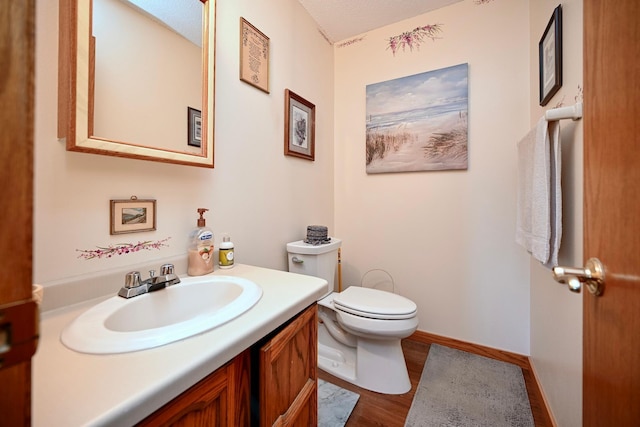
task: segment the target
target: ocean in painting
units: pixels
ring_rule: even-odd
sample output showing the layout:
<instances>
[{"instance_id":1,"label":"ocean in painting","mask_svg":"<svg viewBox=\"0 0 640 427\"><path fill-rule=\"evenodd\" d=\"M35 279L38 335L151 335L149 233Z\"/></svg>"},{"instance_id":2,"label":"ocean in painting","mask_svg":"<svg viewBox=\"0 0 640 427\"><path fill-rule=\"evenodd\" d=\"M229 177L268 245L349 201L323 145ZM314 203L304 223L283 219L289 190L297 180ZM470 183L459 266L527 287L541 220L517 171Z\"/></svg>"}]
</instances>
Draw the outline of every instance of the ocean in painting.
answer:
<instances>
[{"instance_id":1,"label":"ocean in painting","mask_svg":"<svg viewBox=\"0 0 640 427\"><path fill-rule=\"evenodd\" d=\"M462 64L455 66L374 84L367 86L366 153L366 172L373 173L461 169L467 169L468 101L468 64Z\"/></svg>"}]
</instances>

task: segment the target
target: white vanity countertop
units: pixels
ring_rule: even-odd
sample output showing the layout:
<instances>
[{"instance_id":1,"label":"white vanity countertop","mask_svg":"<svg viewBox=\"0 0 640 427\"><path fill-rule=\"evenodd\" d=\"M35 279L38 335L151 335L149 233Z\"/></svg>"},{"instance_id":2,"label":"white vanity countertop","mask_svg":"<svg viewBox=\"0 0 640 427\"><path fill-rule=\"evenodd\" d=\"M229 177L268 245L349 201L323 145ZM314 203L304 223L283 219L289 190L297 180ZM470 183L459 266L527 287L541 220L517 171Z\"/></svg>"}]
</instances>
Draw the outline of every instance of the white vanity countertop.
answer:
<instances>
[{"instance_id":1,"label":"white vanity countertop","mask_svg":"<svg viewBox=\"0 0 640 427\"><path fill-rule=\"evenodd\" d=\"M255 282L262 288L263 294L259 302L244 314L225 324L207 332L176 342L152 349L128 353L105 355L82 354L69 349L60 342L60 335L64 327L84 311L106 298L100 298L44 313L41 317L39 346L33 360L32 388L33 392L32 423L35 427L47 426L130 425L140 421L234 357L314 302L326 292L327 281L318 278L245 265L236 265L233 269L217 270L211 274L242 277Z\"/></svg>"}]
</instances>

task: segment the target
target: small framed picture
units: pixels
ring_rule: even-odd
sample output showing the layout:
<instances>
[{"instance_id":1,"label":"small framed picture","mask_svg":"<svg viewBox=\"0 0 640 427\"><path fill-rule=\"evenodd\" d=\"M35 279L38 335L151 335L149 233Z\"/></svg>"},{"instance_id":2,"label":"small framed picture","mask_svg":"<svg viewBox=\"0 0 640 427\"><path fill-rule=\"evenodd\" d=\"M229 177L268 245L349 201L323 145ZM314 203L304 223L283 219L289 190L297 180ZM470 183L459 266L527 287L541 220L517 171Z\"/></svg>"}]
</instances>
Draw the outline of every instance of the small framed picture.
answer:
<instances>
[{"instance_id":1,"label":"small framed picture","mask_svg":"<svg viewBox=\"0 0 640 427\"><path fill-rule=\"evenodd\" d=\"M240 21L240 80L245 82L269 94L269 38L241 16Z\"/></svg>"},{"instance_id":2,"label":"small framed picture","mask_svg":"<svg viewBox=\"0 0 640 427\"><path fill-rule=\"evenodd\" d=\"M202 118L201 111L190 107L188 107L188 146L201 147L202 139Z\"/></svg>"},{"instance_id":3,"label":"small framed picture","mask_svg":"<svg viewBox=\"0 0 640 427\"><path fill-rule=\"evenodd\" d=\"M289 90L285 88L285 125L284 154L313 161L315 160L315 105Z\"/></svg>"},{"instance_id":4,"label":"small framed picture","mask_svg":"<svg viewBox=\"0 0 640 427\"><path fill-rule=\"evenodd\" d=\"M156 230L156 200L150 199L145 200L132 196L130 199L110 200L110 234L112 235Z\"/></svg>"},{"instance_id":5,"label":"small framed picture","mask_svg":"<svg viewBox=\"0 0 640 427\"><path fill-rule=\"evenodd\" d=\"M540 106L546 105L562 85L562 8L559 4L554 11L550 20L539 42L539 70Z\"/></svg>"}]
</instances>

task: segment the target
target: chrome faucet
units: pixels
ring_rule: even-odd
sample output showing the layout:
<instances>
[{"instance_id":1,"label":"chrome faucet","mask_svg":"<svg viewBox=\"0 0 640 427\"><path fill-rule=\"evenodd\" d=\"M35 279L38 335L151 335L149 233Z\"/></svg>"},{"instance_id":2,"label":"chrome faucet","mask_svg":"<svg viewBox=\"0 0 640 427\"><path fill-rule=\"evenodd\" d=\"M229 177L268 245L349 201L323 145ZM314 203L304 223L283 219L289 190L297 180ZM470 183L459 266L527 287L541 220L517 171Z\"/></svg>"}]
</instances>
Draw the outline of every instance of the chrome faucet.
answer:
<instances>
[{"instance_id":1,"label":"chrome faucet","mask_svg":"<svg viewBox=\"0 0 640 427\"><path fill-rule=\"evenodd\" d=\"M150 277L142 282L139 271L133 271L126 274L125 279L125 284L118 293L118 295L124 298L131 298L143 294L163 289L168 286L180 283L180 279L174 272L174 264L165 264L161 266L161 272L159 276L156 277L155 270L149 270Z\"/></svg>"}]
</instances>

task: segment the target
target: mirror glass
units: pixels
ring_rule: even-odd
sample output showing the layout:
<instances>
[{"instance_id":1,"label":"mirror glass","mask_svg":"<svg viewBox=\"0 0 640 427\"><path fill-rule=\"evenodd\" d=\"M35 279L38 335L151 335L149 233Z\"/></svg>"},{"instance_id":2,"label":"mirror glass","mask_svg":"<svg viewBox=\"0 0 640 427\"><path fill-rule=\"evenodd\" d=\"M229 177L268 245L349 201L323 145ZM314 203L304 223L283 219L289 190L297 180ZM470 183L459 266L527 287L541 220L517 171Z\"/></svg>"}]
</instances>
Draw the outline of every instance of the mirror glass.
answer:
<instances>
[{"instance_id":1,"label":"mirror glass","mask_svg":"<svg viewBox=\"0 0 640 427\"><path fill-rule=\"evenodd\" d=\"M91 136L143 146L149 146L176 151L183 150L198 154L202 152L201 147L196 146L198 139L191 141L193 145L188 144L188 108L202 112L202 40L203 4L198 0L173 0L160 2L156 0L93 0L92 31L95 56L93 130Z\"/></svg>"},{"instance_id":2,"label":"mirror glass","mask_svg":"<svg viewBox=\"0 0 640 427\"><path fill-rule=\"evenodd\" d=\"M73 12L67 18L70 32L69 73L68 128L64 131L68 150L199 166L213 167L214 68L215 0L61 0L65 2L77 2L77 21L73 21ZM73 49L73 34L78 45ZM61 39L61 50L65 45ZM67 15L62 7L61 14Z\"/></svg>"}]
</instances>

